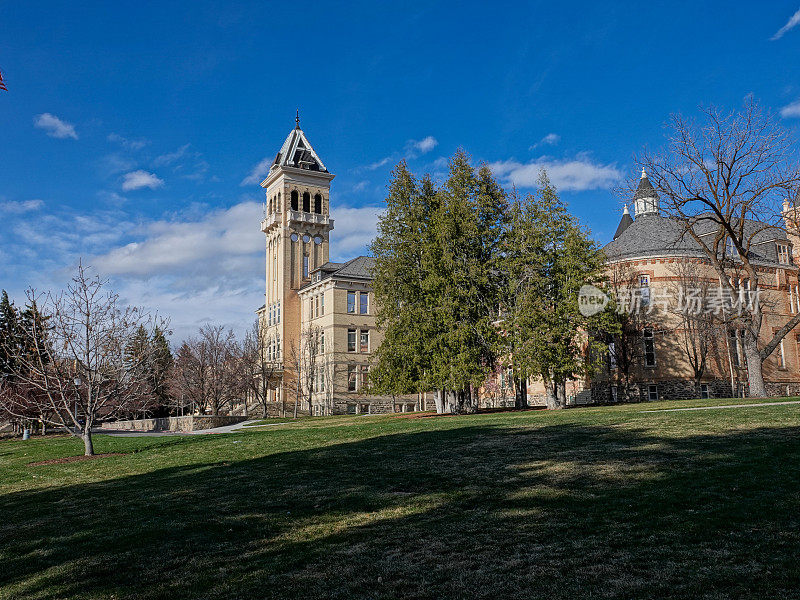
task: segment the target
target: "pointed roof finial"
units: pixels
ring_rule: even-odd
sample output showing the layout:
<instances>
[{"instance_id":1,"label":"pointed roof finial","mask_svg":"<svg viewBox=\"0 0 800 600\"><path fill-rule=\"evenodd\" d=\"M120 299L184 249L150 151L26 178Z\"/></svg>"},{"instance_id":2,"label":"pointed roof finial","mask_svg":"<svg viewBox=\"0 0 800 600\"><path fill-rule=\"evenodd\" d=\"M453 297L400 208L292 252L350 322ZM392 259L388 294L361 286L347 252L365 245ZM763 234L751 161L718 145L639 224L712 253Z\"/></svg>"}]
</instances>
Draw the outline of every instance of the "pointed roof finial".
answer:
<instances>
[{"instance_id":1,"label":"pointed roof finial","mask_svg":"<svg viewBox=\"0 0 800 600\"><path fill-rule=\"evenodd\" d=\"M628 206L626 203L624 206L623 215L628 214L628 215L630 214L629 211Z\"/></svg>"},{"instance_id":2,"label":"pointed roof finial","mask_svg":"<svg viewBox=\"0 0 800 600\"><path fill-rule=\"evenodd\" d=\"M300 129L299 107L296 112L296 129Z\"/></svg>"},{"instance_id":3,"label":"pointed roof finial","mask_svg":"<svg viewBox=\"0 0 800 600\"><path fill-rule=\"evenodd\" d=\"M642 167L641 178L642 179L648 178L644 167Z\"/></svg>"}]
</instances>

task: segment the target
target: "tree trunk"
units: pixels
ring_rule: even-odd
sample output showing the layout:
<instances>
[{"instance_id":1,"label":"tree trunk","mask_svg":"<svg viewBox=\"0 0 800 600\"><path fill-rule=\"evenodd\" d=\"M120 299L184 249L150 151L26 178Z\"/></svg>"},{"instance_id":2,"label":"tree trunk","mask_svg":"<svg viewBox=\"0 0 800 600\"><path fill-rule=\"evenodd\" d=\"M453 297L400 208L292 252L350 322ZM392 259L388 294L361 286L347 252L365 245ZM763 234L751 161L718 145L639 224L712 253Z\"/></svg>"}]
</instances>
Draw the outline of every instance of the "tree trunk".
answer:
<instances>
[{"instance_id":1,"label":"tree trunk","mask_svg":"<svg viewBox=\"0 0 800 600\"><path fill-rule=\"evenodd\" d=\"M565 381L557 383L556 390L557 400L560 408L565 407L567 402L566 395L566 385Z\"/></svg>"},{"instance_id":2,"label":"tree trunk","mask_svg":"<svg viewBox=\"0 0 800 600\"><path fill-rule=\"evenodd\" d=\"M89 427L86 427L82 435L85 447L85 456L93 456L94 454L93 444L91 431Z\"/></svg>"},{"instance_id":3,"label":"tree trunk","mask_svg":"<svg viewBox=\"0 0 800 600\"><path fill-rule=\"evenodd\" d=\"M746 359L749 389L748 397L766 397L767 394L763 377L761 356L757 346L757 340L747 331L744 337L744 351Z\"/></svg>"},{"instance_id":4,"label":"tree trunk","mask_svg":"<svg viewBox=\"0 0 800 600\"><path fill-rule=\"evenodd\" d=\"M515 408L520 409L528 408L527 399L527 379L514 377L515 393Z\"/></svg>"},{"instance_id":5,"label":"tree trunk","mask_svg":"<svg viewBox=\"0 0 800 600\"><path fill-rule=\"evenodd\" d=\"M442 390L435 390L434 393L434 401L437 414L442 414L445 412L443 392Z\"/></svg>"},{"instance_id":6,"label":"tree trunk","mask_svg":"<svg viewBox=\"0 0 800 600\"><path fill-rule=\"evenodd\" d=\"M548 409L557 409L562 408L558 404L556 385L554 382L549 382L545 381L546 397L546 404Z\"/></svg>"}]
</instances>

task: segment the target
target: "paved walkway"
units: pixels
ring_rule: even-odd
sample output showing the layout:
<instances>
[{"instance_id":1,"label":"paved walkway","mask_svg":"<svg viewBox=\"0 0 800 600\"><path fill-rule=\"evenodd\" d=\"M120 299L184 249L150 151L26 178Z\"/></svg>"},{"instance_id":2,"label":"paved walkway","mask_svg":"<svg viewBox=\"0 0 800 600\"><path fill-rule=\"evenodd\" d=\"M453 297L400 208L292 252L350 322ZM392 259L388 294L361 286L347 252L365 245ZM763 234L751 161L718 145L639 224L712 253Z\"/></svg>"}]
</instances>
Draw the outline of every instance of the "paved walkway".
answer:
<instances>
[{"instance_id":1,"label":"paved walkway","mask_svg":"<svg viewBox=\"0 0 800 600\"><path fill-rule=\"evenodd\" d=\"M796 404L800 404L800 401L788 401L784 402L775 402L757 403L741 404L723 405L683 408L645 410L640 412L651 413L669 412L680 411L692 411L718 409L742 408L785 405Z\"/></svg>"},{"instance_id":2,"label":"paved walkway","mask_svg":"<svg viewBox=\"0 0 800 600\"><path fill-rule=\"evenodd\" d=\"M245 421L231 425L208 429L187 432L169 431L135 431L105 430L101 428L93 430L93 433L108 435L114 437L151 437L174 436L200 435L211 434L231 433L243 428L253 421ZM280 423L269 424L276 425Z\"/></svg>"}]
</instances>

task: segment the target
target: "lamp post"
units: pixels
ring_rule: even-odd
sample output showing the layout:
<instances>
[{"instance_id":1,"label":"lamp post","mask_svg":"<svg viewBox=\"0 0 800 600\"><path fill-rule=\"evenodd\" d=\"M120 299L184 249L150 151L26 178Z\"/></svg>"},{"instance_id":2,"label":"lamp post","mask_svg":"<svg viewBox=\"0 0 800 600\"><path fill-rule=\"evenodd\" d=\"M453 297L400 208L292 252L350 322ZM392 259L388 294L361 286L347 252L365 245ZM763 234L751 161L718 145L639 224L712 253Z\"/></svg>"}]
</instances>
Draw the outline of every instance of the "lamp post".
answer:
<instances>
[{"instance_id":1,"label":"lamp post","mask_svg":"<svg viewBox=\"0 0 800 600\"><path fill-rule=\"evenodd\" d=\"M75 393L74 408L74 419L76 423L79 427L78 416L78 407L79 389L82 384L82 379L77 375L73 380L74 385L76 389Z\"/></svg>"}]
</instances>

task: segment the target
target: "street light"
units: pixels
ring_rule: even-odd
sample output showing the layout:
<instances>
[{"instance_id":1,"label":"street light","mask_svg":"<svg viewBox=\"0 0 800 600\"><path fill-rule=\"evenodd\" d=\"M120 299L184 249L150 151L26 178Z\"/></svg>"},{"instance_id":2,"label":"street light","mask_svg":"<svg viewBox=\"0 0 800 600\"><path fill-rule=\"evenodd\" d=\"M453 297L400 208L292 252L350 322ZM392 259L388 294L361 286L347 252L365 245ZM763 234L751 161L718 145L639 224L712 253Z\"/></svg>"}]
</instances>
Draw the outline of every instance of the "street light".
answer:
<instances>
[{"instance_id":1,"label":"street light","mask_svg":"<svg viewBox=\"0 0 800 600\"><path fill-rule=\"evenodd\" d=\"M77 424L78 422L78 412L77 414L78 407L77 407L79 395L79 389L82 383L81 377L76 376L73 380L76 390L76 394L74 402L74 419Z\"/></svg>"}]
</instances>

